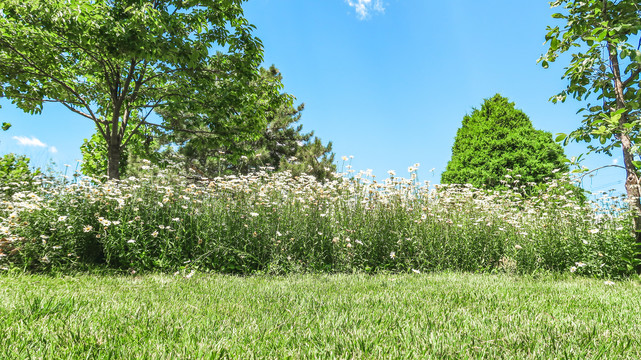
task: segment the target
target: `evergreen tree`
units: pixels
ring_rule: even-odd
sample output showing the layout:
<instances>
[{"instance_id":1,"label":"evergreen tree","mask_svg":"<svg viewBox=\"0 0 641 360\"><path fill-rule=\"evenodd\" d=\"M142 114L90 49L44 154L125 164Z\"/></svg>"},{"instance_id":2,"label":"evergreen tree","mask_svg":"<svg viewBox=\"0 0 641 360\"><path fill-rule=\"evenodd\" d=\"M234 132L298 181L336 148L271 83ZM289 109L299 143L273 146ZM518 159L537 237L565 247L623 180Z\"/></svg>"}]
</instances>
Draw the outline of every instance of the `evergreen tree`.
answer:
<instances>
[{"instance_id":1,"label":"evergreen tree","mask_svg":"<svg viewBox=\"0 0 641 360\"><path fill-rule=\"evenodd\" d=\"M458 130L452 150L452 157L441 179L443 184L471 184L477 187L486 187L491 189L502 188L507 175L519 180L520 184L533 183L541 183L548 177L553 178L568 170L563 148L554 142L551 133L534 129L530 120L524 112L516 108L508 99L498 94L493 97L485 100L480 109L474 109L472 113L464 117L462 127Z\"/></svg>"},{"instance_id":2,"label":"evergreen tree","mask_svg":"<svg viewBox=\"0 0 641 360\"><path fill-rule=\"evenodd\" d=\"M260 135L255 140L236 143L234 148L210 148L197 145L198 138L192 138L180 145L178 152L187 158L191 168L202 176L211 177L226 174L248 173L263 168L267 168L276 171L290 170L295 174L307 173L321 180L329 177L331 173L335 171L334 156L331 141L325 146L312 132L304 134L302 124L297 124L300 120L304 104L295 107L288 101L277 101L270 105L266 114L267 123ZM282 74L273 64L269 69L261 68L260 73L263 82L282 84ZM290 95L281 94L289 99Z\"/></svg>"}]
</instances>

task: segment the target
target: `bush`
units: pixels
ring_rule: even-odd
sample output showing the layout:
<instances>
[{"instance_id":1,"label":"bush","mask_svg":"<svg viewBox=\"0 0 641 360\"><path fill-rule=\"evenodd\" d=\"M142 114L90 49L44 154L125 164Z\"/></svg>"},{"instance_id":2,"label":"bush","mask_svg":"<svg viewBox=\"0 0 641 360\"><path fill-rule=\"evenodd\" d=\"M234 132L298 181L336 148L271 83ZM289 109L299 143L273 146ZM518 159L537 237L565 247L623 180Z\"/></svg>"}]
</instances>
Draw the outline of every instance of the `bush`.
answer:
<instances>
[{"instance_id":1,"label":"bush","mask_svg":"<svg viewBox=\"0 0 641 360\"><path fill-rule=\"evenodd\" d=\"M508 99L498 95L485 100L480 109L475 109L471 114L464 117L462 127L458 130L452 150L452 157L440 181L449 184L469 184L490 189L506 189L505 183L516 181L531 190L533 184L545 183L550 178L556 178L568 169L562 147L553 141L550 133L534 129L530 120L524 112L515 108L514 103L510 103ZM511 181L507 181L506 176L511 176Z\"/></svg>"},{"instance_id":2,"label":"bush","mask_svg":"<svg viewBox=\"0 0 641 360\"><path fill-rule=\"evenodd\" d=\"M2 190L0 197L9 197L17 191L27 190L32 188L35 177L42 174L39 169L31 170L29 166L30 159L23 155L18 155L11 153L0 158L0 187Z\"/></svg>"}]
</instances>

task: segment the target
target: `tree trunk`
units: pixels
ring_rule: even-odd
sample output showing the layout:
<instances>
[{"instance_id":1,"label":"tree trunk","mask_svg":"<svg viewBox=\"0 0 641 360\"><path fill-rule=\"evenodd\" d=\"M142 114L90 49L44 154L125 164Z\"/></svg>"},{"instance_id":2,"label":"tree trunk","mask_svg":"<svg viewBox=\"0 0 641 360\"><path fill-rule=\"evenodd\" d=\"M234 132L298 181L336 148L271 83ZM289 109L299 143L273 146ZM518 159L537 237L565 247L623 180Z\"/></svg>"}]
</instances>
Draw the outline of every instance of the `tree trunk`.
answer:
<instances>
[{"instance_id":1,"label":"tree trunk","mask_svg":"<svg viewBox=\"0 0 641 360\"><path fill-rule=\"evenodd\" d=\"M114 101L112 118L111 121L111 125L108 129L107 134L108 138L106 140L108 148L108 165L107 174L109 179L120 179L120 174L119 170L122 151L121 145L123 140L124 130L122 135L119 131L120 115L122 105L122 101Z\"/></svg>"},{"instance_id":2,"label":"tree trunk","mask_svg":"<svg viewBox=\"0 0 641 360\"><path fill-rule=\"evenodd\" d=\"M121 155L121 148L119 142L108 144L108 165L107 174L109 179L119 179L120 175L119 171Z\"/></svg>"},{"instance_id":3,"label":"tree trunk","mask_svg":"<svg viewBox=\"0 0 641 360\"><path fill-rule=\"evenodd\" d=\"M641 245L641 197L640 180L633 162L634 160L633 155L630 150L632 146L630 138L626 133L621 136L624 163L626 170L626 180L625 184L629 205L633 215L633 222L636 242Z\"/></svg>"},{"instance_id":4,"label":"tree trunk","mask_svg":"<svg viewBox=\"0 0 641 360\"><path fill-rule=\"evenodd\" d=\"M629 120L627 112L622 114L619 123L620 132L618 135L621 141L623 155L623 159L626 171L626 181L625 186L630 209L632 211L634 236L637 244L641 244L641 193L639 177L637 173L637 168L634 163L634 155L631 150L633 145L630 136L624 129ZM608 42L608 50L610 63L613 74L614 87L616 98L616 110L627 109L625 98L625 88L621 75L617 49L612 43ZM641 261L641 255L637 258Z\"/></svg>"}]
</instances>

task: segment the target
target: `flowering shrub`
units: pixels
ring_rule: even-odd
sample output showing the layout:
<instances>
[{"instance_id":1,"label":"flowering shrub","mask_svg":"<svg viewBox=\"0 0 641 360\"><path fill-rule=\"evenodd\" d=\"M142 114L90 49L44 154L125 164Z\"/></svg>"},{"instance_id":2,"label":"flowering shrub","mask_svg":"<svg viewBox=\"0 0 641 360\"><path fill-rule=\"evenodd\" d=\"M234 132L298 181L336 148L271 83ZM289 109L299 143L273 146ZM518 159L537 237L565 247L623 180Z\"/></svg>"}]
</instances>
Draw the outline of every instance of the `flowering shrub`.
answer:
<instances>
[{"instance_id":1,"label":"flowering shrub","mask_svg":"<svg viewBox=\"0 0 641 360\"><path fill-rule=\"evenodd\" d=\"M187 267L229 273L255 273L385 271L423 271L446 270L529 273L540 271L556 271L603 277L622 277L630 274L629 259L634 259L634 239L628 231L631 227L625 204L620 198L605 196L598 202L578 202L575 197L558 190L564 188L562 181L554 181L535 197L524 198L521 191L486 191L467 186L433 186L416 181L416 166L411 168L411 179L393 176L381 182L364 172L349 177L337 176L331 181L319 182L310 176L260 172L246 176L228 176L206 181L183 181L153 169L153 176L110 181L87 178L69 185L41 186L31 192L18 192L0 204L0 264L3 268L18 267L35 271L82 269L97 264L119 269L172 271Z\"/></svg>"}]
</instances>

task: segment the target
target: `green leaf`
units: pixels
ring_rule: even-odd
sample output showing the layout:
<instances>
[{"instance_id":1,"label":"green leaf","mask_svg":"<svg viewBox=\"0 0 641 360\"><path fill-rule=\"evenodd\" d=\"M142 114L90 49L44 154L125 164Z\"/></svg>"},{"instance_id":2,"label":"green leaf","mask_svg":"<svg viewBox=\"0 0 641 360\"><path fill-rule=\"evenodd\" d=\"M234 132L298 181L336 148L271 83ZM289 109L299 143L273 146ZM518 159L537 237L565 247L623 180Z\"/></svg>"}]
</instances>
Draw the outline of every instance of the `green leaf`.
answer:
<instances>
[{"instance_id":1,"label":"green leaf","mask_svg":"<svg viewBox=\"0 0 641 360\"><path fill-rule=\"evenodd\" d=\"M563 133L557 133L555 138L555 142L560 142L564 141L567 137L567 134Z\"/></svg>"},{"instance_id":2,"label":"green leaf","mask_svg":"<svg viewBox=\"0 0 641 360\"><path fill-rule=\"evenodd\" d=\"M7 131L12 125L9 123L3 122L1 127L3 131Z\"/></svg>"}]
</instances>

